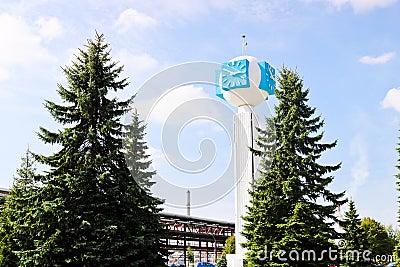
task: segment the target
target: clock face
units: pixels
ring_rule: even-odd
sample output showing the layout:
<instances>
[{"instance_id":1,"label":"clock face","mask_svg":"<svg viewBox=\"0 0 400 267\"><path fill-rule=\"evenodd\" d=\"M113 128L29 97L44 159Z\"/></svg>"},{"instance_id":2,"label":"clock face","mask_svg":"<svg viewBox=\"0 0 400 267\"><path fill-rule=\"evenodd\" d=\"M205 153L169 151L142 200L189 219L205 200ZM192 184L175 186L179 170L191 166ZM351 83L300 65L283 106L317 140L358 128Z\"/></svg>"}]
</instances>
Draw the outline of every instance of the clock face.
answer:
<instances>
[{"instance_id":1,"label":"clock face","mask_svg":"<svg viewBox=\"0 0 400 267\"><path fill-rule=\"evenodd\" d=\"M260 83L259 88L268 92L269 95L273 95L276 87L275 69L269 64L270 63L265 62L258 62L261 72L261 79Z\"/></svg>"},{"instance_id":2,"label":"clock face","mask_svg":"<svg viewBox=\"0 0 400 267\"><path fill-rule=\"evenodd\" d=\"M221 81L222 89L226 91L237 88L244 88L249 87L249 76L248 74L249 62L246 58L241 60L234 61L232 62L224 63L222 67L221 74Z\"/></svg>"}]
</instances>

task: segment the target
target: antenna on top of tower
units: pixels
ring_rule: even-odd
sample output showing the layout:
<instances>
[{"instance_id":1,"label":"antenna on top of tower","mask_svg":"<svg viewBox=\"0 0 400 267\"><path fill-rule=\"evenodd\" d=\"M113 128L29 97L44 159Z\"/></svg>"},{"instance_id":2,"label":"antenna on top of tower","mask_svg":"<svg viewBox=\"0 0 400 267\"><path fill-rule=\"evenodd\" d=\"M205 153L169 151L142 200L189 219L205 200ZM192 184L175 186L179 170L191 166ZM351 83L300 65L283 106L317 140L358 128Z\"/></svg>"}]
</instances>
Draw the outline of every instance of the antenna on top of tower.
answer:
<instances>
[{"instance_id":1,"label":"antenna on top of tower","mask_svg":"<svg viewBox=\"0 0 400 267\"><path fill-rule=\"evenodd\" d=\"M246 40L246 36L244 35L242 35L243 42L242 53L243 56L247 55L247 46L248 44Z\"/></svg>"}]
</instances>

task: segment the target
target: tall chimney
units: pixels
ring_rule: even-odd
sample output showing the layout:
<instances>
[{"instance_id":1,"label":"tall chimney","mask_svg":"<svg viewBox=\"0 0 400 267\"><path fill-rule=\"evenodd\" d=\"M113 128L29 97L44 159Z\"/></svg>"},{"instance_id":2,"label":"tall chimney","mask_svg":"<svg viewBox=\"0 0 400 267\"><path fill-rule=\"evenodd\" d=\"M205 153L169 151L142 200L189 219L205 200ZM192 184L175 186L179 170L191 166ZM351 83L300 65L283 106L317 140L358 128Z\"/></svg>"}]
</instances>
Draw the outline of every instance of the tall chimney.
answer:
<instances>
[{"instance_id":1,"label":"tall chimney","mask_svg":"<svg viewBox=\"0 0 400 267\"><path fill-rule=\"evenodd\" d=\"M186 195L186 202L187 212L187 216L190 216L190 190L187 190Z\"/></svg>"}]
</instances>

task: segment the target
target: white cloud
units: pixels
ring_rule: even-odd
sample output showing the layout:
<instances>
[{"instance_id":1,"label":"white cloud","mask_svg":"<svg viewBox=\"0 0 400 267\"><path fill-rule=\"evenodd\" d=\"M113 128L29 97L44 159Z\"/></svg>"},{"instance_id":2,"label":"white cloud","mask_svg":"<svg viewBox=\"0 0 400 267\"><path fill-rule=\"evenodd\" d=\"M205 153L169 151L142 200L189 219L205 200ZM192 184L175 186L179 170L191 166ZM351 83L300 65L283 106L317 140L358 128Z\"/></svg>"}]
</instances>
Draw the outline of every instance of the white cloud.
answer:
<instances>
[{"instance_id":1,"label":"white cloud","mask_svg":"<svg viewBox=\"0 0 400 267\"><path fill-rule=\"evenodd\" d=\"M153 18L149 16L134 9L130 8L122 12L119 16L115 24L119 29L118 31L121 33L125 32L133 28L140 29L144 29L155 26L158 22Z\"/></svg>"},{"instance_id":2,"label":"white cloud","mask_svg":"<svg viewBox=\"0 0 400 267\"><path fill-rule=\"evenodd\" d=\"M141 10L146 10L152 14L162 22L170 25L170 26L185 20L192 20L201 18L213 12L225 12L230 14L233 16L245 17L248 19L258 19L265 20L266 17L277 16L285 13L290 0L271 0L267 1L263 0L254 0L250 1L242 0L193 0L189 1L175 0L156 0L152 1L132 0L135 7ZM175 23L168 23L172 21Z\"/></svg>"},{"instance_id":3,"label":"white cloud","mask_svg":"<svg viewBox=\"0 0 400 267\"><path fill-rule=\"evenodd\" d=\"M196 18L200 15L206 13L212 7L217 7L226 6L229 0L211 1L213 0L193 0L189 1L175 0L161 0L147 1L137 0L132 2L138 9L142 10L146 10L151 13L158 18L162 18L163 22L172 18L180 20L181 18L190 19Z\"/></svg>"},{"instance_id":4,"label":"white cloud","mask_svg":"<svg viewBox=\"0 0 400 267\"><path fill-rule=\"evenodd\" d=\"M400 112L400 88L391 88L387 93L384 99L381 103L382 108L392 108L399 112Z\"/></svg>"},{"instance_id":5,"label":"white cloud","mask_svg":"<svg viewBox=\"0 0 400 267\"><path fill-rule=\"evenodd\" d=\"M142 72L146 71L151 70L158 66L158 62L155 58L150 55L146 53L140 54L134 54L130 53L126 50L121 50L116 56L118 60L138 72Z\"/></svg>"},{"instance_id":6,"label":"white cloud","mask_svg":"<svg viewBox=\"0 0 400 267\"><path fill-rule=\"evenodd\" d=\"M141 84L155 73L161 68L160 63L154 57L147 53L134 54L124 49L118 52L115 56L116 60L120 62L120 64L124 65L124 75L131 77L136 84Z\"/></svg>"},{"instance_id":7,"label":"white cloud","mask_svg":"<svg viewBox=\"0 0 400 267\"><path fill-rule=\"evenodd\" d=\"M149 120L153 120L160 123L164 123L170 115L176 108L185 103L191 100L202 98L209 98L208 94L204 92L203 88L198 86L190 85L185 85L187 86L182 86L171 90L167 93L158 99L158 101L154 107L150 115ZM196 110L196 107L192 107L192 108ZM190 110L186 111L190 113Z\"/></svg>"},{"instance_id":8,"label":"white cloud","mask_svg":"<svg viewBox=\"0 0 400 267\"><path fill-rule=\"evenodd\" d=\"M63 58L63 64L61 65L70 65L71 63L72 62L76 60L76 56L78 56L80 55L80 51L79 48L68 48L64 53Z\"/></svg>"},{"instance_id":9,"label":"white cloud","mask_svg":"<svg viewBox=\"0 0 400 267\"><path fill-rule=\"evenodd\" d=\"M367 154L366 143L364 139L360 134L352 139L350 146L350 152L354 159L356 157L356 161L351 169L351 173L352 179L350 186L349 195L354 196L357 194L358 188L364 184L367 179L369 175L369 167Z\"/></svg>"},{"instance_id":10,"label":"white cloud","mask_svg":"<svg viewBox=\"0 0 400 267\"><path fill-rule=\"evenodd\" d=\"M397 2L397 0L349 0L345 2L347 2L351 5L355 13L361 13L370 11L376 8L385 8ZM334 0L332 1L339 2L343 2L343 0Z\"/></svg>"},{"instance_id":11,"label":"white cloud","mask_svg":"<svg viewBox=\"0 0 400 267\"><path fill-rule=\"evenodd\" d=\"M36 23L39 27L39 32L40 36L47 40L51 40L55 38L60 37L62 34L62 29L61 25L59 21L56 17L52 17L47 19L45 18L39 18L36 22Z\"/></svg>"},{"instance_id":12,"label":"white cloud","mask_svg":"<svg viewBox=\"0 0 400 267\"><path fill-rule=\"evenodd\" d=\"M391 60L396 56L396 53L394 52L388 52L390 53L385 53L379 56L374 57L370 56L364 56L359 59L360 62L364 64L374 65L377 64L382 64L386 63Z\"/></svg>"},{"instance_id":13,"label":"white cloud","mask_svg":"<svg viewBox=\"0 0 400 267\"><path fill-rule=\"evenodd\" d=\"M205 131L202 129L199 130L195 133L199 136L204 136L205 135Z\"/></svg>"},{"instance_id":14,"label":"white cloud","mask_svg":"<svg viewBox=\"0 0 400 267\"><path fill-rule=\"evenodd\" d=\"M4 79L8 78L10 68L16 66L28 67L34 64L48 62L53 62L57 59L41 44L41 37L33 32L30 26L20 17L14 16L4 13L0 15L0 36L6 37L1 40L0 45L0 76Z\"/></svg>"},{"instance_id":15,"label":"white cloud","mask_svg":"<svg viewBox=\"0 0 400 267\"><path fill-rule=\"evenodd\" d=\"M15 97L15 92L2 88L0 88L0 100L3 100L0 106L0 110L5 110L9 112L10 111L8 106L7 106L9 100ZM0 79L1 81L1 76ZM6 105L4 105L5 103ZM5 100L7 101L4 101Z\"/></svg>"},{"instance_id":16,"label":"white cloud","mask_svg":"<svg viewBox=\"0 0 400 267\"><path fill-rule=\"evenodd\" d=\"M227 6L227 1L219 0L221 1L193 0L189 1L173 0L161 0L160 3L162 6L159 11L166 12L171 16L177 16L189 19L192 18L197 17L202 14L206 13L212 8L221 8ZM231 6L234 1L230 1Z\"/></svg>"},{"instance_id":17,"label":"white cloud","mask_svg":"<svg viewBox=\"0 0 400 267\"><path fill-rule=\"evenodd\" d=\"M7 80L9 77L9 73L4 67L3 69L0 65L0 81L5 80Z\"/></svg>"},{"instance_id":18,"label":"white cloud","mask_svg":"<svg viewBox=\"0 0 400 267\"><path fill-rule=\"evenodd\" d=\"M155 163L155 161L164 160L165 158L165 156L163 152L159 149L149 146L147 150L146 149L146 154L149 155L151 160Z\"/></svg>"},{"instance_id":19,"label":"white cloud","mask_svg":"<svg viewBox=\"0 0 400 267\"><path fill-rule=\"evenodd\" d=\"M138 10L147 14L151 14L152 17L157 19L157 22L173 27L185 21L202 19L206 16L215 12L220 13L228 13L233 17L237 17L241 18L245 17L249 20L260 20L264 21L273 17L278 18L287 15L287 12L291 10L291 0L254 0L250 1L244 0L192 0L188 1L176 0L155 0L151 1L135 0L131 0L131 4Z\"/></svg>"},{"instance_id":20,"label":"white cloud","mask_svg":"<svg viewBox=\"0 0 400 267\"><path fill-rule=\"evenodd\" d=\"M339 9L346 5L350 5L353 9L355 13L364 13L372 10L376 8L385 8L390 6L397 2L397 0L329 0L326 2L328 2L336 8ZM302 1L309 2L320 2L324 0L304 0Z\"/></svg>"}]
</instances>

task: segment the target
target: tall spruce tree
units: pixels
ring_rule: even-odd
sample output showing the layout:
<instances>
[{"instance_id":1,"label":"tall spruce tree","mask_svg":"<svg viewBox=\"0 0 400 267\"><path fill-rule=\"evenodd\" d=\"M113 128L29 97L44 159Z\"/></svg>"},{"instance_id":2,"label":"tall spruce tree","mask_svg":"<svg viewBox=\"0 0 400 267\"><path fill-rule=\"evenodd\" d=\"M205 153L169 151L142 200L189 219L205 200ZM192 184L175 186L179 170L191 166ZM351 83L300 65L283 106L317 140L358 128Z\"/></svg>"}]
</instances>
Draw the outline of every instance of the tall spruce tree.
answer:
<instances>
[{"instance_id":1,"label":"tall spruce tree","mask_svg":"<svg viewBox=\"0 0 400 267\"><path fill-rule=\"evenodd\" d=\"M49 170L43 175L36 177L42 185L39 194L40 203L36 203L40 211L33 227L37 233L34 237L35 249L28 251L19 251L29 256L21 259L21 266L31 266L30 262L34 261L34 266L165 266L159 239L162 232L162 227L159 222L159 205L161 201L149 195L135 182L134 175L141 175L129 171L123 151L123 140L126 135L125 125L121 123L121 117L128 112L132 99L121 101L115 98L111 98L109 92L122 90L129 84L126 78L119 78L123 68L111 59L109 45L105 43L103 35L96 33L95 38L88 41L85 49L81 49L71 66L63 68L68 82L68 86L58 85L58 93L64 103L60 104L46 100L45 106L55 120L63 125L63 128L55 132L40 128L39 137L45 144L57 144L61 148L50 156L36 155L40 162L49 166ZM136 169L139 173L143 171L139 162L130 162L140 166ZM142 137L143 129L138 129L137 135Z\"/></svg>"},{"instance_id":2,"label":"tall spruce tree","mask_svg":"<svg viewBox=\"0 0 400 267\"><path fill-rule=\"evenodd\" d=\"M251 200L245 220L244 235L248 241L242 245L248 249L247 260L249 266L306 266L326 266L328 259L314 261L313 255L304 257L307 261L302 263L302 252L313 250L316 254L316 258L320 258L322 250L328 250L332 245L331 240L337 236L332 224L337 220L335 213L337 205L345 203L343 199L344 193L333 193L326 187L334 180L330 173L339 169L340 165L324 165L318 162L323 152L336 146L336 142L330 143L322 143L323 134L321 130L324 124L323 120L315 114L315 109L307 105L309 90L303 88L303 81L295 71L283 67L280 71L278 80L279 86L275 93L279 103L275 108L276 116L272 119L267 119L267 126L265 130L260 129L257 143L260 149L255 154L261 158L260 177L255 183L251 192ZM284 262L278 258L278 252L284 250L288 254L281 255L281 259L288 259ZM291 257L296 260L291 260L288 253L292 250L298 251L299 256L292 252Z\"/></svg>"},{"instance_id":3,"label":"tall spruce tree","mask_svg":"<svg viewBox=\"0 0 400 267\"><path fill-rule=\"evenodd\" d=\"M127 163L129 169L136 182L147 192L150 192L150 188L155 182L151 181L152 176L157 172L148 170L152 162L149 160L149 156L146 152L148 148L144 139L146 126L139 118L139 114L135 111L132 115L132 120L130 124L126 127L127 131L127 135L125 139L124 145L125 151L125 156Z\"/></svg>"},{"instance_id":4,"label":"tall spruce tree","mask_svg":"<svg viewBox=\"0 0 400 267\"><path fill-rule=\"evenodd\" d=\"M343 228L345 232L343 237L345 241L345 251L356 251L353 253L347 253L345 259L345 266L366 266L370 264L361 256L367 248L366 239L367 239L360 227L361 221L358 214L353 200L349 200L349 209L345 212L344 217L344 223Z\"/></svg>"},{"instance_id":5,"label":"tall spruce tree","mask_svg":"<svg viewBox=\"0 0 400 267\"><path fill-rule=\"evenodd\" d=\"M37 209L35 207L35 202L37 202L37 190L38 188L34 180L34 177L36 173L36 163L31 151L28 148L25 154L21 159L21 166L17 169L12 188L9 193L5 207L2 211L1 218L1 229L2 229L0 245L0 266L8 266L6 267L18 266L18 258L25 256L20 254L15 254L14 251L19 251L22 247L26 250L30 250L34 248L32 226L34 223Z\"/></svg>"}]
</instances>

